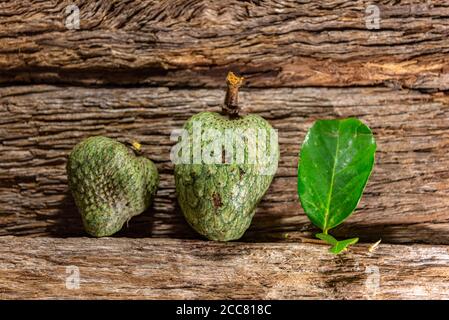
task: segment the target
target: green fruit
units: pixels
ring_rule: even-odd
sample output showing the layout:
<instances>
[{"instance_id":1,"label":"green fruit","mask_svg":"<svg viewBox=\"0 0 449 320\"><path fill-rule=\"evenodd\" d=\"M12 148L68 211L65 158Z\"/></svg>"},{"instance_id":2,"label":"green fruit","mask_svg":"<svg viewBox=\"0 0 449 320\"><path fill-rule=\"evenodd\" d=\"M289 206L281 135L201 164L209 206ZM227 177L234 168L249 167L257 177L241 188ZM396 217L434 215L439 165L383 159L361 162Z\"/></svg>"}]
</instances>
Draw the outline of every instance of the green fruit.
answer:
<instances>
[{"instance_id":1,"label":"green fruit","mask_svg":"<svg viewBox=\"0 0 449 320\"><path fill-rule=\"evenodd\" d=\"M249 227L258 204L270 185L277 168L279 156L279 148L276 134L276 139L274 143L269 139L271 133L275 133L270 124L260 116L254 115L238 116L237 93L236 87L240 86L242 80L231 73L228 77L228 92L224 109L225 115L212 112L203 112L195 115L186 122L184 129L188 137L188 144L192 146L188 163L175 163L175 174L176 190L179 204L187 221L197 232L211 240L224 241L239 239ZM218 155L219 163L207 161L202 156L198 161L194 161L195 124L201 124L201 133L211 130L220 133L221 137L225 136L224 132L249 132L267 132L267 149L271 151L271 156L264 160L258 158L253 161L249 161L252 143L257 143L256 135L249 135L239 142L231 140L232 150L241 145L245 161L237 161L237 157L226 160L227 150ZM215 139L205 141L201 140L201 150L205 150Z\"/></svg>"},{"instance_id":2,"label":"green fruit","mask_svg":"<svg viewBox=\"0 0 449 320\"><path fill-rule=\"evenodd\" d=\"M98 136L88 138L76 145L69 156L67 167L67 171L69 186L81 215L85 229L90 235L97 237L109 236L120 230L124 224L134 216L139 215L149 207L157 190L159 179L157 170L153 162L146 158L140 156L136 156L132 150L121 143L107 137Z\"/></svg>"}]
</instances>

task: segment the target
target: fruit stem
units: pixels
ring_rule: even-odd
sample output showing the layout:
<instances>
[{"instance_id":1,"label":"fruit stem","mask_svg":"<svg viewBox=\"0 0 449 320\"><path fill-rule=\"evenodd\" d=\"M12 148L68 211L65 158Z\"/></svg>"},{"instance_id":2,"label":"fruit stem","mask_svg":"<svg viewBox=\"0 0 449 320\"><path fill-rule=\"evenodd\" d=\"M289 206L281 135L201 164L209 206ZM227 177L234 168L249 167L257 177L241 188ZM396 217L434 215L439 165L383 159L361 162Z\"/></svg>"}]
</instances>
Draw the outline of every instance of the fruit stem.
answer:
<instances>
[{"instance_id":1,"label":"fruit stem","mask_svg":"<svg viewBox=\"0 0 449 320\"><path fill-rule=\"evenodd\" d=\"M139 152L141 151L141 144L139 142L135 141L133 141L132 144L133 149Z\"/></svg>"},{"instance_id":2,"label":"fruit stem","mask_svg":"<svg viewBox=\"0 0 449 320\"><path fill-rule=\"evenodd\" d=\"M238 105L238 95L239 89L243 82L244 78L236 75L230 71L227 76L226 80L227 84L227 90L224 105L222 109L223 113L231 117L238 117L239 113L241 109Z\"/></svg>"},{"instance_id":3,"label":"fruit stem","mask_svg":"<svg viewBox=\"0 0 449 320\"><path fill-rule=\"evenodd\" d=\"M138 142L134 140L130 141L126 141L126 143L130 149L134 152L135 155L141 155L142 153L141 144Z\"/></svg>"}]
</instances>

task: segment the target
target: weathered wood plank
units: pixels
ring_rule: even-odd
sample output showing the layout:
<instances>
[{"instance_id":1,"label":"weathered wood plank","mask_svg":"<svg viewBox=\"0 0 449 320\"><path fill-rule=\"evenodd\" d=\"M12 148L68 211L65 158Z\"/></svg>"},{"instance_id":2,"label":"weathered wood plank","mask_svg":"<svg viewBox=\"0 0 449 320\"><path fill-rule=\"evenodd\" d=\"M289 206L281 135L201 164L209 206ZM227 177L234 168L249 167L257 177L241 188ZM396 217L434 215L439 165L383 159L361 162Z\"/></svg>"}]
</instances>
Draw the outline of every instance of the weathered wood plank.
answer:
<instances>
[{"instance_id":1,"label":"weathered wood plank","mask_svg":"<svg viewBox=\"0 0 449 320\"><path fill-rule=\"evenodd\" d=\"M214 243L210 242L166 239L104 239L71 238L63 239L11 237L0 237L0 299L92 298L129 299L231 299L388 299L449 299L449 248L442 246L410 245L380 245L374 253L367 252L368 245L359 245L338 257L327 252L327 246L318 244L258 243ZM79 289L73 289L75 284L73 266L79 271ZM70 275L72 280L66 288L66 281Z\"/></svg>"},{"instance_id":2,"label":"weathered wood plank","mask_svg":"<svg viewBox=\"0 0 449 320\"><path fill-rule=\"evenodd\" d=\"M341 0L311 1L209 1L205 0L185 1L159 1L141 0L121 1L97 0L31 1L16 0L0 2L0 82L49 83L59 82L68 83L148 84L168 86L218 87L229 68L240 70L247 78L248 86L262 87L295 86L345 86L382 84L418 89L449 90L449 74L449 3L444 0L421 1L415 0L377 2L380 10L380 29L368 29L366 25L366 8L373 2L367 0L349 1ZM80 6L80 30L66 29L66 6L74 2Z\"/></svg>"},{"instance_id":3,"label":"weathered wood plank","mask_svg":"<svg viewBox=\"0 0 449 320\"><path fill-rule=\"evenodd\" d=\"M242 92L241 102L247 112L255 112L268 119L279 132L281 151L280 166L273 184L259 207L252 226L243 241L268 241L276 239L295 241L316 231L305 216L298 202L296 191L297 154L306 132L315 119L322 118L357 116L373 128L378 144L377 163L358 210L335 234L343 236L359 236L364 241L375 241L381 238L387 242L419 242L449 244L449 124L449 98L441 93L433 94L383 88L350 88L343 89L305 88L285 89L253 89ZM153 208L131 220L129 226L119 234L134 237L160 237L193 238L198 237L186 224L176 205L172 165L169 159L171 130L179 127L194 113L206 110L218 111L224 97L223 90L169 90L165 88L88 88L39 85L0 88L0 235L31 235L76 236L83 235L82 224L67 189L65 171L66 158L72 147L84 137L102 134L121 139L132 138L142 142L145 154L155 161L161 174L160 188Z\"/></svg>"}]
</instances>

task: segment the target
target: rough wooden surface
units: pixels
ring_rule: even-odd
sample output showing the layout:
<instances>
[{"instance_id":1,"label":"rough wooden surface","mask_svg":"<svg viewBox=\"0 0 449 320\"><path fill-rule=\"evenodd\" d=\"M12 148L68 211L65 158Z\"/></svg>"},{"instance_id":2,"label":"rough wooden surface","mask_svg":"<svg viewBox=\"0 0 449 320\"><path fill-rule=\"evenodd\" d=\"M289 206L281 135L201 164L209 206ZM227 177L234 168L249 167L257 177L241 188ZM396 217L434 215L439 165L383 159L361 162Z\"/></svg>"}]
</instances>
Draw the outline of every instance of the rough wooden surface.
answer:
<instances>
[{"instance_id":1,"label":"rough wooden surface","mask_svg":"<svg viewBox=\"0 0 449 320\"><path fill-rule=\"evenodd\" d=\"M252 89L241 94L241 102L248 112L254 112L268 119L279 132L281 149L280 165L275 180L259 208L245 240L256 241L283 239L287 232L293 242L297 236L307 236L314 231L299 205L296 189L297 157L300 145L309 127L318 118L357 116L373 129L378 145L375 168L358 210L336 233L344 236L358 236L367 241L410 242L449 243L449 211L449 108L447 96L439 94L427 94L411 91L378 88L338 89L299 88L295 89ZM155 161L161 174L160 188L153 208L133 219L121 235L140 237L146 236L192 238L197 237L186 224L176 205L170 149L174 142L170 141L170 130L180 127L191 114L205 110L219 110L224 96L224 90L169 90L165 88L96 88L40 86L0 87L0 209L0 235L38 235L71 236L83 234L79 216L68 193L65 171L66 158L72 147L84 137L101 134L122 139L129 138L136 139L142 143L146 155Z\"/></svg>"},{"instance_id":2,"label":"rough wooden surface","mask_svg":"<svg viewBox=\"0 0 449 320\"><path fill-rule=\"evenodd\" d=\"M266 87L281 86L348 86L377 84L419 89L449 89L449 18L449 4L444 0L422 1L415 0L399 1L382 0L376 2L380 10L380 30L366 28L366 9L373 1L328 0L324 1L209 1L205 0L183 1L149 1L145 0L115 1L106 0L94 1L27 1L0 1L0 82L40 83L44 82L130 84L143 83L168 86L219 86L228 69L233 67L246 75L250 86ZM80 30L66 29L66 5L78 3L80 11Z\"/></svg>"},{"instance_id":3,"label":"rough wooden surface","mask_svg":"<svg viewBox=\"0 0 449 320\"><path fill-rule=\"evenodd\" d=\"M410 245L381 245L371 254L362 244L341 256L330 255L327 251L327 246L315 244L298 244L214 243L210 242L166 239L98 239L76 238L61 239L0 237L0 299L27 298L97 298L106 297L110 299L126 298L143 299L171 298L176 299L283 299L311 299L315 298L342 299L449 299L449 248L442 246ZM66 289L67 277L73 275L73 265L79 269L79 289ZM74 282L69 281L69 288L73 288Z\"/></svg>"}]
</instances>

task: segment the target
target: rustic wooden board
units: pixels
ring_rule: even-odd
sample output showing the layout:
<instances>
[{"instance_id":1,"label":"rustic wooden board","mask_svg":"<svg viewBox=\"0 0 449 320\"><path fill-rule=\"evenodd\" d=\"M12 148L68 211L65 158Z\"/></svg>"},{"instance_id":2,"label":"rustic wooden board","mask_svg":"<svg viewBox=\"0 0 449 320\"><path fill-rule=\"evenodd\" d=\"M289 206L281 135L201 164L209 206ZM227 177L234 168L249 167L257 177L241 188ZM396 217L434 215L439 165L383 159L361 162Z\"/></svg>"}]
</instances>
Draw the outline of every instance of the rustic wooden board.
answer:
<instances>
[{"instance_id":1,"label":"rustic wooden board","mask_svg":"<svg viewBox=\"0 0 449 320\"><path fill-rule=\"evenodd\" d=\"M202 241L163 239L102 239L74 238L62 239L14 237L0 237L0 299L24 298L31 299L55 298L162 299L232 299L311 299L315 298L340 299L449 299L449 252L446 246L407 245L381 245L372 253L368 252L366 245L360 245L343 255L335 256L327 253L327 246L315 244L298 244L217 243ZM68 289L66 285L67 277L75 275L73 267L77 267L79 272L79 289ZM69 281L69 288L74 288L75 281Z\"/></svg>"},{"instance_id":2,"label":"rustic wooden board","mask_svg":"<svg viewBox=\"0 0 449 320\"><path fill-rule=\"evenodd\" d=\"M396 1L385 0L376 2L380 9L380 30L366 28L366 8L373 2L368 0L349 1L343 0L309 1L209 1L205 0L185 1L154 1L142 0L120 1L101 0L71 1L27 1L4 1L0 3L0 82L40 83L44 82L129 84L142 83L169 86L219 86L229 67L239 70L247 76L249 86L265 87L282 86L346 86L378 84L420 89L449 89L449 75L449 3L444 0L420 1L416 0ZM80 30L68 30L65 25L66 19L65 7L74 2L80 6Z\"/></svg>"},{"instance_id":3,"label":"rustic wooden board","mask_svg":"<svg viewBox=\"0 0 449 320\"><path fill-rule=\"evenodd\" d=\"M321 89L315 88L292 89L252 89L241 93L241 102L248 112L255 112L268 119L279 132L281 149L281 159L276 178L259 207L252 226L244 239L248 241L267 241L284 239L287 232L292 242L315 231L301 209L297 197L296 187L297 155L306 132L315 119L356 116L366 122L374 131L378 143L377 164L357 212L336 233L342 236L359 236L365 241L375 241L380 238L388 242L420 242L449 244L449 211L449 108L447 96L384 88ZM84 235L80 220L67 188L65 170L66 158L72 147L84 137L101 134L122 139L136 139L142 143L146 155L155 161L161 174L160 188L153 208L133 219L121 235L136 237L162 237L193 238L197 237L186 224L176 205L172 164L169 157L170 149L174 142L170 141L171 130L180 127L191 114L205 110L219 110L224 94L224 90L217 90L150 88L101 88L63 87L42 85L0 88L0 209L0 235L34 235L75 236Z\"/></svg>"}]
</instances>

